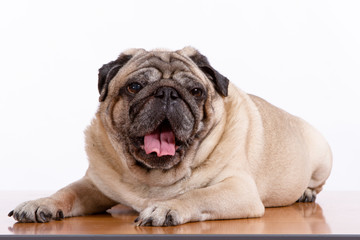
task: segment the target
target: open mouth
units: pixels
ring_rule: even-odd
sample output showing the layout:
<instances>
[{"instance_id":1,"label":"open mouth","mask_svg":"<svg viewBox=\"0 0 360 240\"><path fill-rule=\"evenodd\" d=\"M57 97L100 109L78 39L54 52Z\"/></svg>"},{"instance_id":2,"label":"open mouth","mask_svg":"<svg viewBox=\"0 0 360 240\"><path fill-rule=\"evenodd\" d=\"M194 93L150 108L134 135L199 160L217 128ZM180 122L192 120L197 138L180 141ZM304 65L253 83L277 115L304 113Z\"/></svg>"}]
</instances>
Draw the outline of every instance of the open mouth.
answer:
<instances>
[{"instance_id":1,"label":"open mouth","mask_svg":"<svg viewBox=\"0 0 360 240\"><path fill-rule=\"evenodd\" d=\"M145 152L147 154L151 154L156 153L157 157L170 156L175 156L176 150L180 147L181 143L176 140L175 134L169 122L166 118L155 130L148 134L143 137L143 143L141 147Z\"/></svg>"},{"instance_id":2,"label":"open mouth","mask_svg":"<svg viewBox=\"0 0 360 240\"><path fill-rule=\"evenodd\" d=\"M150 133L146 134L141 140L142 144L139 146L144 150L146 154L151 154L156 153L157 157L170 156L175 156L176 150L180 149L181 143L176 138L174 132L171 127L170 123L166 118L155 130Z\"/></svg>"}]
</instances>

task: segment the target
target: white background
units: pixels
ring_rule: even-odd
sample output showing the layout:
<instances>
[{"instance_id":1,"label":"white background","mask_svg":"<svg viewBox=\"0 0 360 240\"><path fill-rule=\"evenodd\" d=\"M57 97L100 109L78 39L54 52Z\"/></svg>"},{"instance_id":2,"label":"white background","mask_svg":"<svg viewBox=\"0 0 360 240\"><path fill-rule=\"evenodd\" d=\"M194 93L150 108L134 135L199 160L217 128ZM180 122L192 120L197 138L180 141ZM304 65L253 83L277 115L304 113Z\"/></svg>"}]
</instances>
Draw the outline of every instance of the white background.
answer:
<instances>
[{"instance_id":1,"label":"white background","mask_svg":"<svg viewBox=\"0 0 360 240\"><path fill-rule=\"evenodd\" d=\"M303 118L320 130L328 140L333 150L334 162L332 174L326 186L325 190L360 190L360 112L359 108L360 98L359 90L360 72L360 1L228 1L224 0L154 1L108 1L104 0L92 1L22 1L10 0L0 2L0 162L0 190L56 190L82 177L87 167L87 159L84 149L84 136L83 131L90 122L98 106L97 71L103 64L115 59L124 49L135 47L150 49L161 47L176 50L188 45L194 46L207 56L214 68L227 77L243 90L261 97L293 114Z\"/></svg>"}]
</instances>

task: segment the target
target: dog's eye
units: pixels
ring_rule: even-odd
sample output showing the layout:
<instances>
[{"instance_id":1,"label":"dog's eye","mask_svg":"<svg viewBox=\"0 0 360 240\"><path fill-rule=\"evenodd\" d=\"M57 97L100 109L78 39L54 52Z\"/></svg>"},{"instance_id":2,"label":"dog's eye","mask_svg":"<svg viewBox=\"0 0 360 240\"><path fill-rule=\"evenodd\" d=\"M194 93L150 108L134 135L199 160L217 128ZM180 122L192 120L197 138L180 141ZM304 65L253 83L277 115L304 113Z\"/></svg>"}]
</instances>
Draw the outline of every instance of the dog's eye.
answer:
<instances>
[{"instance_id":1,"label":"dog's eye","mask_svg":"<svg viewBox=\"0 0 360 240\"><path fill-rule=\"evenodd\" d=\"M195 88L190 91L193 96L197 97L201 97L203 92L202 91L200 88Z\"/></svg>"},{"instance_id":2,"label":"dog's eye","mask_svg":"<svg viewBox=\"0 0 360 240\"><path fill-rule=\"evenodd\" d=\"M127 89L129 93L135 94L139 92L142 88L142 86L138 83L134 82L136 83L132 83L127 86Z\"/></svg>"}]
</instances>

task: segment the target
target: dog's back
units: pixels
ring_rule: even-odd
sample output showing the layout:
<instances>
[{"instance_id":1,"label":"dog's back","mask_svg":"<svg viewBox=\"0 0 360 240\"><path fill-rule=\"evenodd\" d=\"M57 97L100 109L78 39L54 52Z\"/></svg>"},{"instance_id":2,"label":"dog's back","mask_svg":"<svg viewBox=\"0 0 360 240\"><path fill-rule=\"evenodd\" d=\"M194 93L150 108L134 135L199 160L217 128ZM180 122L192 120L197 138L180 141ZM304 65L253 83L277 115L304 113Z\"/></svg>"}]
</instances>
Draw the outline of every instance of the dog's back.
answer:
<instances>
[{"instance_id":1,"label":"dog's back","mask_svg":"<svg viewBox=\"0 0 360 240\"><path fill-rule=\"evenodd\" d=\"M255 178L258 185L260 195L265 206L279 206L291 204L299 198L307 188L313 195L321 191L323 185L330 174L332 163L332 155L329 145L320 133L305 121L282 110L265 101L257 96L249 95L251 99L255 104L261 116L264 136L264 149L262 158L260 160L259 169L255 169Z\"/></svg>"}]
</instances>

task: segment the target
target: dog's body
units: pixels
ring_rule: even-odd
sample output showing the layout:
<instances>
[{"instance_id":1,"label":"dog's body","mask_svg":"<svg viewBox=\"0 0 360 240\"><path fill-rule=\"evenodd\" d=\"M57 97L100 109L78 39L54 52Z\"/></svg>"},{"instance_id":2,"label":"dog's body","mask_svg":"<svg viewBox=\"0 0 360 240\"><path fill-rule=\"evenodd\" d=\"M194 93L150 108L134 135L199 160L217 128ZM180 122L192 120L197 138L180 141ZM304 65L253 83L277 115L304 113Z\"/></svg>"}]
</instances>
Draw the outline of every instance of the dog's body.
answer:
<instances>
[{"instance_id":1,"label":"dog's body","mask_svg":"<svg viewBox=\"0 0 360 240\"><path fill-rule=\"evenodd\" d=\"M89 159L89 168L84 178L60 190L50 197L27 202L20 205L12 212L16 220L23 222L45 222L53 219L101 212L119 203L129 206L141 213L136 220L137 225L165 226L205 220L259 217L264 214L264 207L285 206L298 201L313 201L316 195L322 188L331 171L332 159L330 148L322 136L306 122L277 108L258 97L245 93L232 84L209 65L205 57L191 47L175 52L160 50L149 52L142 50L130 50L101 69L99 75L100 106L95 118L86 131L86 148ZM154 146L159 140L161 145Z\"/></svg>"}]
</instances>

